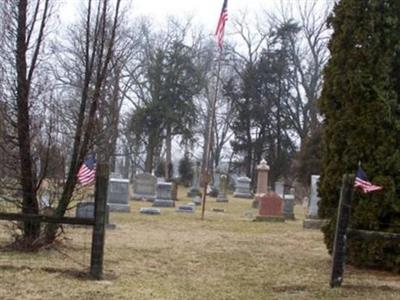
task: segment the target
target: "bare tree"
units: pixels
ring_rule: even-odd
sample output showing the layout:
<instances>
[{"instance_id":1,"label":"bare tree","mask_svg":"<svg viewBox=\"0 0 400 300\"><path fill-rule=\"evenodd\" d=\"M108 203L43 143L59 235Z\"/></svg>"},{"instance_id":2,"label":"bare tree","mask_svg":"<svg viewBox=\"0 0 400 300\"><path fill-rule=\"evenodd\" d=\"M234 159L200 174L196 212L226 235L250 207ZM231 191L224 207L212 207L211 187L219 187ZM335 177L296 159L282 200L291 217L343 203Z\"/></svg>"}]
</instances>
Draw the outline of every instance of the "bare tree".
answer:
<instances>
[{"instance_id":1,"label":"bare tree","mask_svg":"<svg viewBox=\"0 0 400 300\"><path fill-rule=\"evenodd\" d=\"M291 79L292 93L291 97L286 98L287 117L291 122L293 127L300 138L301 142L319 125L316 103L322 87L322 70L328 58L328 51L327 44L330 33L326 22L331 10L330 2L323 6L317 0L309 0L305 1L299 1L296 6L288 6L286 2L281 1L279 13L272 14L268 14L269 23L280 24L297 23L299 30L298 36L291 35L289 39L290 53L290 57L293 69L293 75Z\"/></svg>"},{"instance_id":2,"label":"bare tree","mask_svg":"<svg viewBox=\"0 0 400 300\"><path fill-rule=\"evenodd\" d=\"M93 8L93 0L88 0L88 4L86 10L85 22L83 24L84 39L79 41L83 52L77 54L82 60L84 66L80 84L80 100L73 142L72 150L67 177L62 193L55 211L55 216L63 216L69 206L77 181L77 173L85 157L90 149L93 148L93 138L96 133L96 128L99 129L103 127L97 116L100 103L103 96L104 86L106 78L109 73L119 23L120 7L120 0L116 0L113 10L110 6L110 1L106 0L97 2L97 7ZM49 243L55 240L58 226L50 223L46 228L45 241ZM104 153L100 151L104 160L111 155L108 151Z\"/></svg>"},{"instance_id":3,"label":"bare tree","mask_svg":"<svg viewBox=\"0 0 400 300\"><path fill-rule=\"evenodd\" d=\"M7 156L7 161L3 161L9 168L8 184L13 186L13 178L17 179L21 190L22 201L20 205L23 213L32 214L38 214L39 210L37 193L42 181L47 166L41 166L42 172L38 172L38 167L35 160L35 154L40 143L40 129L43 123L39 121L46 113L37 101L38 97L43 95L43 75L39 73L43 64L39 59L43 52L43 44L52 8L48 0L41 1L39 0L30 2L26 0L22 0L15 2L3 2L1 8L4 17L2 21L3 32L0 59L3 66L1 70L2 74L1 89L3 93L1 104L1 109L3 117L3 140L1 144L1 151ZM31 248L39 237L40 231L40 224L26 221L23 227L23 239L19 241L23 247ZM19 207L19 202L15 199L15 204ZM19 150L13 151L14 146Z\"/></svg>"}]
</instances>

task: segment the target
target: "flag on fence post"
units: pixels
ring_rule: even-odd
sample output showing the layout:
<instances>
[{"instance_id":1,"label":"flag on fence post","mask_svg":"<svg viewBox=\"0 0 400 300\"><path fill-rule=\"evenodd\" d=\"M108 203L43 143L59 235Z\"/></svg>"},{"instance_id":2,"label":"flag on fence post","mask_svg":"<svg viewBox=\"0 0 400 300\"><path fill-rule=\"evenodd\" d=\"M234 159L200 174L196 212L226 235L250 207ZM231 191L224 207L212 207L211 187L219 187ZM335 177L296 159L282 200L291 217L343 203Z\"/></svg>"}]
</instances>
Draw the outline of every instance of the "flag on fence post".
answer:
<instances>
[{"instance_id":1,"label":"flag on fence post","mask_svg":"<svg viewBox=\"0 0 400 300\"><path fill-rule=\"evenodd\" d=\"M365 193L367 193L381 190L384 188L381 186L375 185L373 184L369 181L368 180L367 176L363 169L359 165L356 175L354 185L355 188L359 188Z\"/></svg>"},{"instance_id":2,"label":"flag on fence post","mask_svg":"<svg viewBox=\"0 0 400 300\"><path fill-rule=\"evenodd\" d=\"M96 171L96 160L94 156L88 157L90 158L85 159L83 163L78 172L77 176L80 183L84 186L91 184L95 179Z\"/></svg>"},{"instance_id":3,"label":"flag on fence post","mask_svg":"<svg viewBox=\"0 0 400 300\"><path fill-rule=\"evenodd\" d=\"M224 0L220 15L217 26L215 34L219 48L222 49L223 43L224 32L225 26L225 22L227 21L228 17L227 4L227 0Z\"/></svg>"}]
</instances>

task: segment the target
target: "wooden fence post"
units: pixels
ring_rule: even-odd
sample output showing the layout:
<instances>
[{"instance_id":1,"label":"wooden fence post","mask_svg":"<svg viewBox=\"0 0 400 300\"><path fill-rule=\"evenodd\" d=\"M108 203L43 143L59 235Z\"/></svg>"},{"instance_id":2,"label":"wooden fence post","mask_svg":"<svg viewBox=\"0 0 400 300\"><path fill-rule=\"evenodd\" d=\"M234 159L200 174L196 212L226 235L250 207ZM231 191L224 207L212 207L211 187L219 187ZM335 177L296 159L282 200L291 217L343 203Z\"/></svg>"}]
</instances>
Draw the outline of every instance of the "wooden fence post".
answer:
<instances>
[{"instance_id":1,"label":"wooden fence post","mask_svg":"<svg viewBox=\"0 0 400 300\"><path fill-rule=\"evenodd\" d=\"M351 205L353 193L354 179L354 175L344 174L342 180L342 184L339 203L338 210L335 234L333 249L332 260L332 270L330 283L330 287L332 288L341 286L343 280L343 276L346 252L346 240L347 238L346 233L349 222L351 210Z\"/></svg>"},{"instance_id":2,"label":"wooden fence post","mask_svg":"<svg viewBox=\"0 0 400 300\"><path fill-rule=\"evenodd\" d=\"M95 201L95 222L93 227L92 242L91 256L90 273L94 278L98 280L102 279L103 273L103 257L104 253L105 233L105 224L106 214L107 196L108 186L109 172L109 168L108 164L98 163L96 169Z\"/></svg>"}]
</instances>

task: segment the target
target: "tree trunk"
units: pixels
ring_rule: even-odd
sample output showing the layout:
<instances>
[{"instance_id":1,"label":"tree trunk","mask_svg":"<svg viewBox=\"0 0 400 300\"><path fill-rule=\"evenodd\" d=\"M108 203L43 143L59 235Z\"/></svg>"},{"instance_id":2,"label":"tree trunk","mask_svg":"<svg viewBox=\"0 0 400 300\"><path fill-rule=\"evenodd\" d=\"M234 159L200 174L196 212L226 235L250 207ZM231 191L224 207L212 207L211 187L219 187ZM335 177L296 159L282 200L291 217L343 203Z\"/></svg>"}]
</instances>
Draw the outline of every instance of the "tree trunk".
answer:
<instances>
[{"instance_id":1,"label":"tree trunk","mask_svg":"<svg viewBox=\"0 0 400 300\"><path fill-rule=\"evenodd\" d=\"M26 39L27 17L27 0L20 0L18 4L18 26L17 33L16 56L17 82L17 107L18 111L17 115L18 123L18 141L20 161L21 175L20 181L23 193L23 202L22 213L38 214L39 210L34 183L34 177L32 169L30 129L29 100L29 82L27 78L27 67L26 56L27 48ZM26 221L23 228L24 239L29 245L40 236L40 224Z\"/></svg>"},{"instance_id":2,"label":"tree trunk","mask_svg":"<svg viewBox=\"0 0 400 300\"><path fill-rule=\"evenodd\" d=\"M172 158L171 160L172 153L171 155L172 149L172 144L171 127L169 126L167 126L166 135L166 154L165 173L165 177L168 182L171 179L172 175L170 171L172 167Z\"/></svg>"},{"instance_id":3,"label":"tree trunk","mask_svg":"<svg viewBox=\"0 0 400 300\"><path fill-rule=\"evenodd\" d=\"M150 173L152 173L153 170L154 156L157 144L156 145L157 138L155 137L155 133L150 132L149 137L149 142L147 148L146 158L145 163L145 172Z\"/></svg>"}]
</instances>

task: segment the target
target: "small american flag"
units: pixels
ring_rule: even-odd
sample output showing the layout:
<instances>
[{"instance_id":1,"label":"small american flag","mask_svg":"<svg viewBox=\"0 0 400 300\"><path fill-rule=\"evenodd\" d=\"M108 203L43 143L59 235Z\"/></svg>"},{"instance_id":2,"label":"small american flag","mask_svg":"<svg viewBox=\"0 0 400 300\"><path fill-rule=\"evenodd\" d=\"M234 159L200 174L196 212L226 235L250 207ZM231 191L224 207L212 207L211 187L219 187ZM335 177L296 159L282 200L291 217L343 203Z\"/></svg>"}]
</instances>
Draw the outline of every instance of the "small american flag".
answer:
<instances>
[{"instance_id":1,"label":"small american flag","mask_svg":"<svg viewBox=\"0 0 400 300\"><path fill-rule=\"evenodd\" d=\"M222 49L223 43L224 32L225 24L228 18L227 4L227 0L224 0L222 8L218 22L215 34L219 48Z\"/></svg>"},{"instance_id":2,"label":"small american flag","mask_svg":"<svg viewBox=\"0 0 400 300\"><path fill-rule=\"evenodd\" d=\"M91 156L84 161L77 175L79 181L83 186L91 184L95 179L96 171L96 161L94 156Z\"/></svg>"},{"instance_id":3,"label":"small american flag","mask_svg":"<svg viewBox=\"0 0 400 300\"><path fill-rule=\"evenodd\" d=\"M384 188L381 186L375 185L371 183L368 179L366 174L361 167L362 166L359 166L356 175L355 180L354 187L359 188L365 193L367 193L381 190Z\"/></svg>"}]
</instances>

